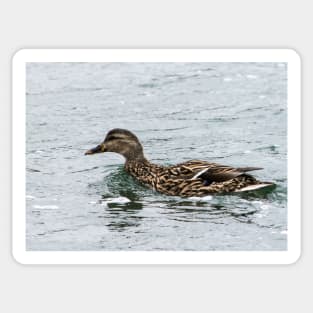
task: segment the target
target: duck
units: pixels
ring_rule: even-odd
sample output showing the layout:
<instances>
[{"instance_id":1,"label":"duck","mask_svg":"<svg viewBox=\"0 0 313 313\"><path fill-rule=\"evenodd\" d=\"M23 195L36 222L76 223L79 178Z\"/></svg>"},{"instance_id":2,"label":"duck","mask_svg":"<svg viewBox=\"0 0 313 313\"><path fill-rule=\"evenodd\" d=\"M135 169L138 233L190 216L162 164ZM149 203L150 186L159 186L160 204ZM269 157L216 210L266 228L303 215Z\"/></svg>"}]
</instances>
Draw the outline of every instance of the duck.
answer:
<instances>
[{"instance_id":1,"label":"duck","mask_svg":"<svg viewBox=\"0 0 313 313\"><path fill-rule=\"evenodd\" d=\"M156 191L170 196L191 197L201 197L214 194L222 194L242 192L261 189L276 186L271 182L263 182L258 180L249 173L264 168L258 167L236 167L200 160L191 160L171 166L164 166L152 163L146 158L143 151L143 147L136 135L130 131L125 129L116 128L109 131L102 142L93 148L86 151L84 155L91 155L99 153L113 152L122 155L125 159L124 167L127 173L132 176L144 185Z\"/></svg>"}]
</instances>

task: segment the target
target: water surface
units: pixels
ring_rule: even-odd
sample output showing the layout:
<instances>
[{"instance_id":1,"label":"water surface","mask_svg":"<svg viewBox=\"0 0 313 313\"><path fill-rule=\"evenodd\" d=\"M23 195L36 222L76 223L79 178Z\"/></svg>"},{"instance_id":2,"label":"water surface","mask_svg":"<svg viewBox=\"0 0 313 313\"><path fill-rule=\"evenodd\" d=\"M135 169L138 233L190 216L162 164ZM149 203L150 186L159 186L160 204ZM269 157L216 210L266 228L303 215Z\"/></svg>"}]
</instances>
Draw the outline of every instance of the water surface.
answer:
<instances>
[{"instance_id":1,"label":"water surface","mask_svg":"<svg viewBox=\"0 0 313 313\"><path fill-rule=\"evenodd\" d=\"M286 165L287 69L285 63L27 63L27 184L26 188L27 218L27 250L285 250L287 246L287 176ZM130 129L141 139L147 158L155 163L174 164L192 159L200 159L235 166L259 166L265 169L254 173L260 180L276 182L277 187L273 193L217 196L211 196L200 199L186 199L159 194L142 186L123 170L123 157L112 153L84 156L84 151L101 142L107 131L116 127Z\"/></svg>"}]
</instances>

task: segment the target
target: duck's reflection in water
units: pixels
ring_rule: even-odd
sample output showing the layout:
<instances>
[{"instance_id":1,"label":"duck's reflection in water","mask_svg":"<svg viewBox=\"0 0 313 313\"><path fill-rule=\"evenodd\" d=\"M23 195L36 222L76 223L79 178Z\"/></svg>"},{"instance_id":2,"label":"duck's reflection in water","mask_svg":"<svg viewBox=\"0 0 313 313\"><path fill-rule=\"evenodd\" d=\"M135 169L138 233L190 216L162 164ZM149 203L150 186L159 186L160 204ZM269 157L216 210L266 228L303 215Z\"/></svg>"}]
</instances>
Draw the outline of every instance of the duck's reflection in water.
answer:
<instances>
[{"instance_id":1,"label":"duck's reflection in water","mask_svg":"<svg viewBox=\"0 0 313 313\"><path fill-rule=\"evenodd\" d=\"M139 216L139 214L143 207L143 205L140 201L140 197L134 192L130 188L125 190L119 190L117 198L112 198L105 195L101 195L101 201L105 206L105 210L104 214L99 217L104 219L106 227L111 231L116 231L121 232L127 230L132 227L137 227L140 225L140 221L145 217Z\"/></svg>"},{"instance_id":2,"label":"duck's reflection in water","mask_svg":"<svg viewBox=\"0 0 313 313\"><path fill-rule=\"evenodd\" d=\"M257 211L257 209L249 209L245 206L231 205L223 205L216 203L210 203L183 201L177 202L169 202L166 209L161 213L168 216L168 218L178 221L187 222L196 222L222 224L227 224L231 219L235 219L240 222L247 223L251 223L253 216Z\"/></svg>"},{"instance_id":3,"label":"duck's reflection in water","mask_svg":"<svg viewBox=\"0 0 313 313\"><path fill-rule=\"evenodd\" d=\"M143 205L138 202L128 202L130 203L123 204L109 203L106 209L107 214L106 215L108 222L106 225L110 231L124 231L131 227L138 227L140 224L140 222L144 217L138 215L138 211L142 211Z\"/></svg>"}]
</instances>

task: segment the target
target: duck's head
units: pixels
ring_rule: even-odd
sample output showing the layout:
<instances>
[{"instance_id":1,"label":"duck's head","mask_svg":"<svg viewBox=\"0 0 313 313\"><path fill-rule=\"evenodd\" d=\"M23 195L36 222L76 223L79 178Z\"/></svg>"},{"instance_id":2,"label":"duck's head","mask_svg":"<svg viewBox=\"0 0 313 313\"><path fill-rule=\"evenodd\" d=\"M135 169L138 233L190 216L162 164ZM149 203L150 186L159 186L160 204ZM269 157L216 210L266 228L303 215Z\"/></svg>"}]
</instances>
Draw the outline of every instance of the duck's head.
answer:
<instances>
[{"instance_id":1,"label":"duck's head","mask_svg":"<svg viewBox=\"0 0 313 313\"><path fill-rule=\"evenodd\" d=\"M131 132L127 130L123 129L114 129L109 131L106 136L103 142L97 146L85 152L85 155L89 155L97 153L106 152L113 152L118 153L124 156L127 160L140 159L144 158L142 145L140 143L137 137Z\"/></svg>"}]
</instances>

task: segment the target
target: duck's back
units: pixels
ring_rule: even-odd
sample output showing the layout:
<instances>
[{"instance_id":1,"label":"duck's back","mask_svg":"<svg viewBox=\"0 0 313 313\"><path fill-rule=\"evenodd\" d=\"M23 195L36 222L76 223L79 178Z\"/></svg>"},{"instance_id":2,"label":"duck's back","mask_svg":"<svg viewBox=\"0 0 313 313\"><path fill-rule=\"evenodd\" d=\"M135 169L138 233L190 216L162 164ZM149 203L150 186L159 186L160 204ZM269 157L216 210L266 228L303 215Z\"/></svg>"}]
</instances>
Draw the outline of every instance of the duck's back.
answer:
<instances>
[{"instance_id":1,"label":"duck's back","mask_svg":"<svg viewBox=\"0 0 313 313\"><path fill-rule=\"evenodd\" d=\"M249 187L252 190L266 187L273 184L260 182L250 175L245 173L252 171L262 169L257 167L246 167L236 168L215 163L208 162L200 160L191 160L189 161L165 168L158 176L156 187L157 191L170 195L177 195L186 197L195 196L203 196L209 194L237 192Z\"/></svg>"},{"instance_id":2,"label":"duck's back","mask_svg":"<svg viewBox=\"0 0 313 313\"><path fill-rule=\"evenodd\" d=\"M232 192L236 192L248 187L258 189L270 183L262 183L256 180L253 176L246 174L246 172L256 170L261 168L251 167L237 168L199 160L191 160L173 166L165 167L153 164L147 161L143 162L129 162L125 167L127 171L141 182L162 193L169 195L184 196L182 197L201 196L211 194Z\"/></svg>"}]
</instances>

